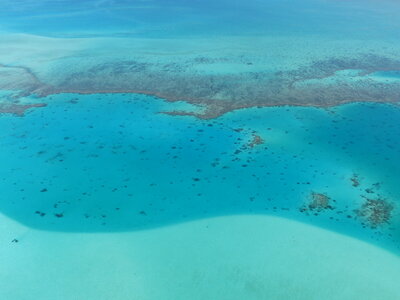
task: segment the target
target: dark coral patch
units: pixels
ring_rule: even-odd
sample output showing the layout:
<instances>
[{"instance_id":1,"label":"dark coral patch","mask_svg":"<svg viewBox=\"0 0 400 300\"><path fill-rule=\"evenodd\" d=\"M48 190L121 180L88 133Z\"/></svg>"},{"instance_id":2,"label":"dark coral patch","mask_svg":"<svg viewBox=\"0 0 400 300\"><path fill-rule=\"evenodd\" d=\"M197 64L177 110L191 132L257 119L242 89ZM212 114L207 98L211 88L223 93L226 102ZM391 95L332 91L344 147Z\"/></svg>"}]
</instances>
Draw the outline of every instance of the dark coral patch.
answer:
<instances>
[{"instance_id":1,"label":"dark coral patch","mask_svg":"<svg viewBox=\"0 0 400 300\"><path fill-rule=\"evenodd\" d=\"M380 226L385 224L389 224L392 217L392 213L394 208L393 204L392 204L386 200L381 198L377 199L370 199L366 198L364 203L362 205L356 212L357 216L364 220L368 226L372 228L376 228Z\"/></svg>"},{"instance_id":2,"label":"dark coral patch","mask_svg":"<svg viewBox=\"0 0 400 300\"><path fill-rule=\"evenodd\" d=\"M300 209L301 212L305 212L310 211L318 213L327 210L331 210L335 208L331 205L331 203L332 199L328 196L324 194L320 193L312 192L310 201L307 204L303 205Z\"/></svg>"}]
</instances>

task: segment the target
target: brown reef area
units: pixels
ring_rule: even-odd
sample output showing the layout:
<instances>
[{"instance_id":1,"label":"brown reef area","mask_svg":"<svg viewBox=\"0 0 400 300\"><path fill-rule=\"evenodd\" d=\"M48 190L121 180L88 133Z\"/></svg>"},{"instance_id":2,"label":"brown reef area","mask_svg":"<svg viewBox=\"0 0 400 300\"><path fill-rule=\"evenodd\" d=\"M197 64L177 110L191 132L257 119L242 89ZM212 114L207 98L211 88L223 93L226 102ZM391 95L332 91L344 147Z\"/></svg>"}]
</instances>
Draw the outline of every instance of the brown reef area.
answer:
<instances>
[{"instance_id":1,"label":"brown reef area","mask_svg":"<svg viewBox=\"0 0 400 300\"><path fill-rule=\"evenodd\" d=\"M355 102L378 102L400 104L400 84L396 82L383 82L367 77L375 72L400 71L400 60L372 54L364 54L357 57L333 57L315 61L292 70L275 72L259 71L230 74L213 74L199 73L178 64L153 64L136 60L98 63L83 70L71 71L65 74L60 73L57 83L49 84L40 79L33 70L23 66L14 66L0 65L0 89L18 90L24 95L34 94L40 97L61 93L93 94L112 93L131 93L151 95L170 101L184 101L204 108L203 112L179 111L162 112L171 115L188 115L203 119L213 119L235 110L254 107L289 106L308 106L325 108ZM347 80L340 76L335 77L338 71L357 71L357 80ZM327 82L323 81L327 78L334 79ZM198 60L193 60L193 65Z\"/></svg>"},{"instance_id":2,"label":"brown reef area","mask_svg":"<svg viewBox=\"0 0 400 300\"><path fill-rule=\"evenodd\" d=\"M252 139L248 145L248 147L253 148L257 146L257 145L261 145L264 144L264 140L260 135L253 133L252 138Z\"/></svg>"},{"instance_id":3,"label":"brown reef area","mask_svg":"<svg viewBox=\"0 0 400 300\"><path fill-rule=\"evenodd\" d=\"M30 104L26 104L6 103L0 103L0 114L13 114L19 116L23 116L27 110L33 108L44 107L48 105L44 103Z\"/></svg>"},{"instance_id":4,"label":"brown reef area","mask_svg":"<svg viewBox=\"0 0 400 300\"><path fill-rule=\"evenodd\" d=\"M392 217L392 213L394 208L393 204L384 199L378 198L380 199L372 199L366 198L364 203L362 205L356 212L357 216L363 219L367 225L372 228L376 228L380 226L385 224L389 224Z\"/></svg>"},{"instance_id":5,"label":"brown reef area","mask_svg":"<svg viewBox=\"0 0 400 300\"><path fill-rule=\"evenodd\" d=\"M317 213L327 210L331 210L335 208L331 205L332 199L328 196L327 195L322 193L312 192L311 195L310 200L304 205L300 208L300 212L304 212L311 211Z\"/></svg>"}]
</instances>

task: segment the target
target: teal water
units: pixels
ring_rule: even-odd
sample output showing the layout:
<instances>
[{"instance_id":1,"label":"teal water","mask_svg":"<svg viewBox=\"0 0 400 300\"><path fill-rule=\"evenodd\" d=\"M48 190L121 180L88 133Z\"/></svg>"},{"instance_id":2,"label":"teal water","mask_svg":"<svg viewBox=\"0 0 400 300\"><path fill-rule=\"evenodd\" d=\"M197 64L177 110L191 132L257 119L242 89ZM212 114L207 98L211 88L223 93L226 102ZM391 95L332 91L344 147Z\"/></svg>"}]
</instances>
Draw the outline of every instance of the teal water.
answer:
<instances>
[{"instance_id":1,"label":"teal water","mask_svg":"<svg viewBox=\"0 0 400 300\"><path fill-rule=\"evenodd\" d=\"M399 2L388 0L307 0L284 1L106 0L64 1L2 0L0 8L0 299L292 299L296 300L323 299L399 299L400 255L400 113Z\"/></svg>"}]
</instances>

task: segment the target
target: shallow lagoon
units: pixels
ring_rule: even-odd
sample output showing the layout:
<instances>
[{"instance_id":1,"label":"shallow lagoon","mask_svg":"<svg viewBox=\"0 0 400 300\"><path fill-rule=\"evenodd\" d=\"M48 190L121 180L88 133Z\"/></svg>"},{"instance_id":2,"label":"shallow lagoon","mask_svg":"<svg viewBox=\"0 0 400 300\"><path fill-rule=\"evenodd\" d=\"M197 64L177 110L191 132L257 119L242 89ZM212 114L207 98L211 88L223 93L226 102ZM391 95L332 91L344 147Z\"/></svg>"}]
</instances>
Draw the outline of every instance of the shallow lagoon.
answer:
<instances>
[{"instance_id":1,"label":"shallow lagoon","mask_svg":"<svg viewBox=\"0 0 400 300\"><path fill-rule=\"evenodd\" d=\"M368 199L383 199L389 204L396 204L400 195L397 180L400 159L397 121L400 116L399 107L382 104L352 104L330 109L283 107L239 110L214 120L202 120L188 116L171 116L163 113L175 110L199 110L182 102L170 103L149 96L126 94L85 95L65 94L40 98L49 106L32 110L23 117L4 115L0 120L2 128L1 152L2 166L1 172L2 188L7 196L2 202L0 208L3 213L31 227L53 231L96 232L131 231L157 227L206 217L237 214L273 214L319 225L394 249L399 247L398 232L399 216L396 208L388 212L389 219L376 224L357 213ZM313 194L327 195L330 202L316 207L312 206ZM40 99L30 98L26 102L34 102Z\"/></svg>"}]
</instances>

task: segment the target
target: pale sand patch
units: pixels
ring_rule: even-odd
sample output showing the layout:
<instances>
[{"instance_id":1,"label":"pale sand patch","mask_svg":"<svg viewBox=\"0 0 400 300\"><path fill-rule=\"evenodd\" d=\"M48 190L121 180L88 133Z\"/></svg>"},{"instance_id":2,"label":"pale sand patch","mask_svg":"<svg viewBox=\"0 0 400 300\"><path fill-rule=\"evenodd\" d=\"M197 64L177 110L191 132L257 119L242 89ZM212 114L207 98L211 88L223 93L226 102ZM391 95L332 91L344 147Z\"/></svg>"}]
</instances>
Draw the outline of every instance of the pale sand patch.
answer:
<instances>
[{"instance_id":1,"label":"pale sand patch","mask_svg":"<svg viewBox=\"0 0 400 300\"><path fill-rule=\"evenodd\" d=\"M233 216L208 219L140 232L103 234L74 234L45 232L28 229L1 215L0 222L0 299L204 299L342 299L399 299L400 258L377 247L346 236L286 219L267 216ZM19 243L11 243L12 238L19 238Z\"/></svg>"}]
</instances>

